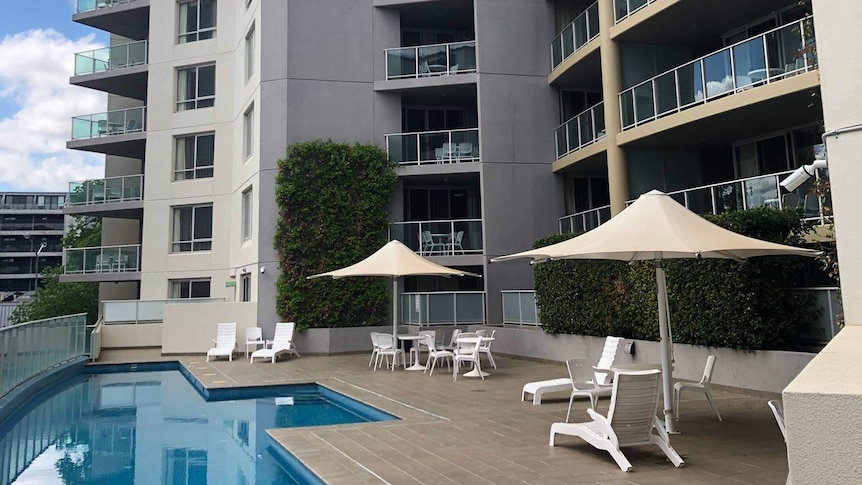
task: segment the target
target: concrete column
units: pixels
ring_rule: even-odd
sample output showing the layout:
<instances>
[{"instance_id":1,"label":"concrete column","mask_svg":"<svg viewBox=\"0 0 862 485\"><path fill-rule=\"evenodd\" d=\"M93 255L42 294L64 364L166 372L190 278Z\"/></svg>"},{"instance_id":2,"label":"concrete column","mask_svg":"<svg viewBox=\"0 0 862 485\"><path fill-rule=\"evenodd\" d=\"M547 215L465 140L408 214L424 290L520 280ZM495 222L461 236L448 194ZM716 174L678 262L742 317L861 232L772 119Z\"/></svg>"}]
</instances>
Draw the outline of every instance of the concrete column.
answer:
<instances>
[{"instance_id":1,"label":"concrete column","mask_svg":"<svg viewBox=\"0 0 862 485\"><path fill-rule=\"evenodd\" d=\"M625 152L616 144L616 138L621 129L620 110L618 96L622 89L621 71L619 45L610 39L610 30L614 23L613 0L598 0L600 30L602 83L607 151L607 163L609 183L609 189L612 217L624 209L629 195L628 175Z\"/></svg>"}]
</instances>

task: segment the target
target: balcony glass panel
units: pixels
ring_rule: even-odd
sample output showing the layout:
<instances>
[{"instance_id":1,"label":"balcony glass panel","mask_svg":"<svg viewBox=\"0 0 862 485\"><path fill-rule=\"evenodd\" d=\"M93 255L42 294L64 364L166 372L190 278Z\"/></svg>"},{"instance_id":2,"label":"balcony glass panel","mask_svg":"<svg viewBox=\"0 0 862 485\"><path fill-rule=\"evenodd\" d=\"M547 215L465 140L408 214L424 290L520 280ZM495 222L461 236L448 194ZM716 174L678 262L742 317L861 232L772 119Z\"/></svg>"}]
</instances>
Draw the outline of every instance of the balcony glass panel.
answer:
<instances>
[{"instance_id":1,"label":"balcony glass panel","mask_svg":"<svg viewBox=\"0 0 862 485\"><path fill-rule=\"evenodd\" d=\"M471 219L467 220L450 220L407 222L398 222L390 224L390 239L397 239L417 253L426 256L480 254L484 251L482 232L482 224L480 219Z\"/></svg>"},{"instance_id":2,"label":"balcony glass panel","mask_svg":"<svg viewBox=\"0 0 862 485\"><path fill-rule=\"evenodd\" d=\"M402 323L410 325L439 325L450 324L485 323L484 314L484 292L443 292L417 293L402 293L401 298L401 317Z\"/></svg>"},{"instance_id":3,"label":"balcony glass panel","mask_svg":"<svg viewBox=\"0 0 862 485\"><path fill-rule=\"evenodd\" d=\"M655 83L657 115L661 115L676 110L678 103L676 88L675 72L670 72L656 78Z\"/></svg>"},{"instance_id":4,"label":"balcony glass panel","mask_svg":"<svg viewBox=\"0 0 862 485\"><path fill-rule=\"evenodd\" d=\"M118 202L141 200L143 179L142 175L125 176L77 182L70 182L69 187L69 195L70 205L89 205Z\"/></svg>"},{"instance_id":5,"label":"balcony glass panel","mask_svg":"<svg viewBox=\"0 0 862 485\"><path fill-rule=\"evenodd\" d=\"M479 160L480 154L478 129L464 129L460 130L407 133L386 135L387 152L391 159L401 164L420 164L474 162Z\"/></svg>"},{"instance_id":6,"label":"balcony glass panel","mask_svg":"<svg viewBox=\"0 0 862 485\"><path fill-rule=\"evenodd\" d=\"M604 127L604 115L603 111L604 107L603 103L599 103L577 115L566 122L555 130L555 135L557 146L557 159L561 158L571 152L577 150L602 138L605 136Z\"/></svg>"},{"instance_id":7,"label":"balcony glass panel","mask_svg":"<svg viewBox=\"0 0 862 485\"><path fill-rule=\"evenodd\" d=\"M570 232L577 234L591 230L608 221L611 217L610 206L608 205L580 212L560 218L559 222L561 234Z\"/></svg>"},{"instance_id":8,"label":"balcony glass panel","mask_svg":"<svg viewBox=\"0 0 862 485\"><path fill-rule=\"evenodd\" d=\"M678 83L679 95L679 107L685 107L703 99L703 77L702 66L700 62L696 61L683 66L676 70L676 82Z\"/></svg>"},{"instance_id":9,"label":"balcony glass panel","mask_svg":"<svg viewBox=\"0 0 862 485\"><path fill-rule=\"evenodd\" d=\"M74 117L72 121L72 140L78 140L89 139L144 131L145 115L145 107L127 109Z\"/></svg>"},{"instance_id":10,"label":"balcony glass panel","mask_svg":"<svg viewBox=\"0 0 862 485\"><path fill-rule=\"evenodd\" d=\"M640 123L653 119L655 114L653 92L653 87L651 83L646 83L640 85L633 90L634 95L635 113L635 119L636 123Z\"/></svg>"},{"instance_id":11,"label":"balcony glass panel","mask_svg":"<svg viewBox=\"0 0 862 485\"><path fill-rule=\"evenodd\" d=\"M448 45L449 53L449 74L463 72L476 72L476 64L475 41L468 42L454 43Z\"/></svg>"},{"instance_id":12,"label":"balcony glass panel","mask_svg":"<svg viewBox=\"0 0 862 485\"><path fill-rule=\"evenodd\" d=\"M75 54L75 76L84 75L102 72L113 69L119 69L132 66L144 64L147 62L147 41L141 41L132 43L113 46L95 50Z\"/></svg>"},{"instance_id":13,"label":"balcony glass panel","mask_svg":"<svg viewBox=\"0 0 862 485\"><path fill-rule=\"evenodd\" d=\"M636 11L650 3L656 0L614 0L615 23L618 23L623 20Z\"/></svg>"},{"instance_id":14,"label":"balcony glass panel","mask_svg":"<svg viewBox=\"0 0 862 485\"><path fill-rule=\"evenodd\" d=\"M551 44L552 64L552 68L556 68L562 61L570 56L577 51L591 40L598 36L599 32L598 13L598 3L596 2L590 6L580 14L568 25L560 32Z\"/></svg>"},{"instance_id":15,"label":"balcony glass panel","mask_svg":"<svg viewBox=\"0 0 862 485\"><path fill-rule=\"evenodd\" d=\"M705 75L706 85L706 97L709 98L734 90L730 58L730 52L726 50L711 55L703 59L703 70Z\"/></svg>"},{"instance_id":16,"label":"balcony glass panel","mask_svg":"<svg viewBox=\"0 0 862 485\"><path fill-rule=\"evenodd\" d=\"M140 257L140 245L129 245L125 246L118 246L64 249L65 274L93 274L127 272L135 272L140 271L139 261Z\"/></svg>"},{"instance_id":17,"label":"balcony glass panel","mask_svg":"<svg viewBox=\"0 0 862 485\"><path fill-rule=\"evenodd\" d=\"M86 12L109 7L120 4L128 3L135 0L77 0L77 12L79 13Z\"/></svg>"},{"instance_id":18,"label":"balcony glass panel","mask_svg":"<svg viewBox=\"0 0 862 485\"><path fill-rule=\"evenodd\" d=\"M475 41L467 41L445 44L440 44L403 48L386 49L386 80L405 78L427 77L471 72L475 72L476 68Z\"/></svg>"}]
</instances>

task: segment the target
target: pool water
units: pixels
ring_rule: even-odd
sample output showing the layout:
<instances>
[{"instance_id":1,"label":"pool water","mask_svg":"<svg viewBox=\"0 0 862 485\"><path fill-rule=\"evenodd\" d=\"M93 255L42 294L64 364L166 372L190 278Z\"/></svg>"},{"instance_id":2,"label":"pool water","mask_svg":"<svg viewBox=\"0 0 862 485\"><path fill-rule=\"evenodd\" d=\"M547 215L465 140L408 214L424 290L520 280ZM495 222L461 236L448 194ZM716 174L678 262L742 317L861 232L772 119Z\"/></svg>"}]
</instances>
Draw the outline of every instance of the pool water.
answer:
<instances>
[{"instance_id":1,"label":"pool water","mask_svg":"<svg viewBox=\"0 0 862 485\"><path fill-rule=\"evenodd\" d=\"M396 418L320 386L308 385L237 389L206 392L196 381L197 390L178 370L156 371L86 374L72 378L39 396L0 427L0 485L60 484L91 485L139 484L188 485L218 484L235 485L265 484L269 485L323 483L267 435L265 429L352 423Z\"/></svg>"}]
</instances>

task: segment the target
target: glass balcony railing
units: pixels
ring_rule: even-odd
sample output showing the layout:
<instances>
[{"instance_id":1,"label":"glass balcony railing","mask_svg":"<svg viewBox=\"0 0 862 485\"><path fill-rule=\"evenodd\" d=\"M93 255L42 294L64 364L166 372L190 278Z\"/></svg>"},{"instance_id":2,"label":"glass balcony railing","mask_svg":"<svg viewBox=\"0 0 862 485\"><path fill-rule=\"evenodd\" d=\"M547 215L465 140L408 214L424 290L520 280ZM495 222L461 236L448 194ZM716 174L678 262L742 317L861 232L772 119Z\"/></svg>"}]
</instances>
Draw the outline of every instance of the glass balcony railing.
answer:
<instances>
[{"instance_id":1,"label":"glass balcony railing","mask_svg":"<svg viewBox=\"0 0 862 485\"><path fill-rule=\"evenodd\" d=\"M64 258L65 274L94 274L136 272L140 271L140 256L141 244L134 245L82 248L74 248L64 249Z\"/></svg>"},{"instance_id":2,"label":"glass balcony railing","mask_svg":"<svg viewBox=\"0 0 862 485\"><path fill-rule=\"evenodd\" d=\"M465 41L445 44L427 45L412 47L386 49L386 80L439 76L476 72L476 41Z\"/></svg>"},{"instance_id":3,"label":"glass balcony railing","mask_svg":"<svg viewBox=\"0 0 862 485\"><path fill-rule=\"evenodd\" d=\"M69 183L69 206L93 205L120 202L135 201L142 199L143 175L130 175Z\"/></svg>"},{"instance_id":4,"label":"glass balcony railing","mask_svg":"<svg viewBox=\"0 0 862 485\"><path fill-rule=\"evenodd\" d=\"M817 68L813 18L809 17L793 22L740 42L649 79L622 92L619 96L623 130L705 103L723 96L790 77Z\"/></svg>"},{"instance_id":5,"label":"glass balcony railing","mask_svg":"<svg viewBox=\"0 0 862 485\"><path fill-rule=\"evenodd\" d=\"M109 7L120 4L128 3L135 0L77 0L77 13L81 13Z\"/></svg>"},{"instance_id":6,"label":"glass balcony railing","mask_svg":"<svg viewBox=\"0 0 862 485\"><path fill-rule=\"evenodd\" d=\"M485 324L485 293L481 291L461 291L459 292L442 292L402 293L401 298L401 320L403 324L420 326L433 325Z\"/></svg>"},{"instance_id":7,"label":"glass balcony railing","mask_svg":"<svg viewBox=\"0 0 862 485\"><path fill-rule=\"evenodd\" d=\"M525 325L536 326L541 325L538 316L535 294L535 290L502 290L503 322L505 324Z\"/></svg>"},{"instance_id":8,"label":"glass balcony railing","mask_svg":"<svg viewBox=\"0 0 862 485\"><path fill-rule=\"evenodd\" d=\"M142 324L163 322L164 317L164 306L170 304L190 304L223 302L225 298L178 298L180 299L157 300L119 300L102 302L103 307L103 321L105 325L120 324Z\"/></svg>"},{"instance_id":9,"label":"glass balcony railing","mask_svg":"<svg viewBox=\"0 0 862 485\"><path fill-rule=\"evenodd\" d=\"M75 54L75 75L78 76L92 74L139 65L147 64L147 41L141 41L125 44L112 46L104 48L78 53Z\"/></svg>"},{"instance_id":10,"label":"glass balcony railing","mask_svg":"<svg viewBox=\"0 0 862 485\"><path fill-rule=\"evenodd\" d=\"M601 102L575 116L558 127L555 131L555 139L557 150L557 160L572 152L580 149L605 137L604 103Z\"/></svg>"},{"instance_id":11,"label":"glass balcony railing","mask_svg":"<svg viewBox=\"0 0 862 485\"><path fill-rule=\"evenodd\" d=\"M657 0L614 0L614 7L615 23L618 23L649 4Z\"/></svg>"},{"instance_id":12,"label":"glass balcony railing","mask_svg":"<svg viewBox=\"0 0 862 485\"><path fill-rule=\"evenodd\" d=\"M588 231L597 227L611 219L611 210L610 205L604 206L580 212L565 216L559 219L560 234L571 233L580 233Z\"/></svg>"},{"instance_id":13,"label":"glass balcony railing","mask_svg":"<svg viewBox=\"0 0 862 485\"><path fill-rule=\"evenodd\" d=\"M579 15L567 26L557 36L551 44L551 57L552 69L556 68L561 63L575 52L599 35L598 1L591 5Z\"/></svg>"},{"instance_id":14,"label":"glass balcony railing","mask_svg":"<svg viewBox=\"0 0 862 485\"><path fill-rule=\"evenodd\" d=\"M392 134L386 135L387 154L392 160L404 165L416 165L440 163L476 162L480 160L479 139L479 130L474 128L455 130Z\"/></svg>"},{"instance_id":15,"label":"glass balcony railing","mask_svg":"<svg viewBox=\"0 0 862 485\"><path fill-rule=\"evenodd\" d=\"M417 253L424 256L462 255L469 254L480 254L484 251L481 219L465 219L461 220L448 220L401 222L390 223L390 239L397 239Z\"/></svg>"},{"instance_id":16,"label":"glass balcony railing","mask_svg":"<svg viewBox=\"0 0 862 485\"><path fill-rule=\"evenodd\" d=\"M72 122L72 140L94 139L106 136L118 135L145 131L145 121L146 107L141 107L127 109L73 117Z\"/></svg>"}]
</instances>

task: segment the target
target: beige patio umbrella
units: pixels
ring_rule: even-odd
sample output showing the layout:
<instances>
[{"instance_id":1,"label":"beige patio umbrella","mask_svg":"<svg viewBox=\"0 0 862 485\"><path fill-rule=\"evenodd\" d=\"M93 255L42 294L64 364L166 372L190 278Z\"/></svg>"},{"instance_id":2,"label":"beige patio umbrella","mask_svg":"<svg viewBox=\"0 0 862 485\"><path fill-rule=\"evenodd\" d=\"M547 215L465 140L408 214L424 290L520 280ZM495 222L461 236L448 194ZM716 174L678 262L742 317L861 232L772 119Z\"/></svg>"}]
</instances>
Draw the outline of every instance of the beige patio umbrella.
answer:
<instances>
[{"instance_id":1,"label":"beige patio umbrella","mask_svg":"<svg viewBox=\"0 0 862 485\"><path fill-rule=\"evenodd\" d=\"M397 337L398 307L398 278L404 276L468 276L481 277L480 275L446 267L432 262L418 255L398 240L392 240L370 256L355 264L336 270L307 277L309 279L324 277L331 277L335 279L347 277L388 277L392 279L393 291L393 339Z\"/></svg>"},{"instance_id":2,"label":"beige patio umbrella","mask_svg":"<svg viewBox=\"0 0 862 485\"><path fill-rule=\"evenodd\" d=\"M672 371L670 363L671 342L668 329L668 313L665 275L662 265L663 259L696 258L712 258L741 260L752 257L776 255L818 256L818 251L773 243L744 236L722 228L693 213L664 193L654 190L641 196L630 206L601 226L575 238L548 246L492 259L492 261L502 261L520 258L530 258L536 261L570 259L605 259L626 261L655 260L661 347L665 421L668 432L674 432L674 422L672 418Z\"/></svg>"}]
</instances>

